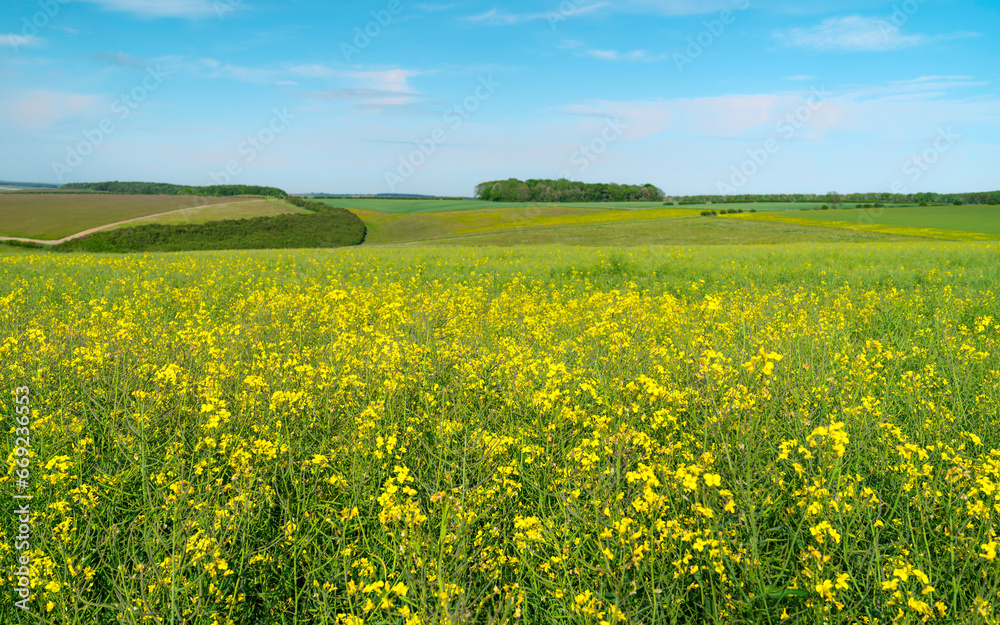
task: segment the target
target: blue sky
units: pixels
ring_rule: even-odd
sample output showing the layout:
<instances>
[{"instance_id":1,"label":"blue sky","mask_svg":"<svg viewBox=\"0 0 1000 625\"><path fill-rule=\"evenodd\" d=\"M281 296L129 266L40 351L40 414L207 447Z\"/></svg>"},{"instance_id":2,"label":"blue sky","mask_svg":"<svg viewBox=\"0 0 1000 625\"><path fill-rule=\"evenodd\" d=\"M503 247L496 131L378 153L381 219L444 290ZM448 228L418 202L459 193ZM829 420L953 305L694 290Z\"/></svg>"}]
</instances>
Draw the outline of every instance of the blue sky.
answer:
<instances>
[{"instance_id":1,"label":"blue sky","mask_svg":"<svg viewBox=\"0 0 1000 625\"><path fill-rule=\"evenodd\" d=\"M477 182L513 177L656 184L669 194L903 191L976 191L1000 189L999 2L836 0L815 4L788 0L473 0L414 2L407 0L5 0L0 37L0 179L45 182L139 180L198 185L225 182L272 185L294 192L407 193L471 195Z\"/></svg>"}]
</instances>

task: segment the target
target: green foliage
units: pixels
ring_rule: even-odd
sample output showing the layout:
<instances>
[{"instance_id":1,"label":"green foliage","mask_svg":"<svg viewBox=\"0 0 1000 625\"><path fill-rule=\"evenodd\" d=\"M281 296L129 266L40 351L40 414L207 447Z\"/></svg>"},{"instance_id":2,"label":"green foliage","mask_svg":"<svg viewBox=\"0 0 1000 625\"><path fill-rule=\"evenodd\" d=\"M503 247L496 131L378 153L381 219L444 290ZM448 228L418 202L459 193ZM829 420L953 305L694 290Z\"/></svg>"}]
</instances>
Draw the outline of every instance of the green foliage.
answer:
<instances>
[{"instance_id":1,"label":"green foliage","mask_svg":"<svg viewBox=\"0 0 1000 625\"><path fill-rule=\"evenodd\" d=\"M238 220L221 220L198 224L178 225L158 224L104 231L82 238L69 241L52 248L59 251L111 252L116 253L166 251L258 249L327 248L359 245L364 241L366 233L364 223L350 211L292 197L291 203L316 212L312 214L289 214Z\"/></svg>"},{"instance_id":2,"label":"green foliage","mask_svg":"<svg viewBox=\"0 0 1000 625\"><path fill-rule=\"evenodd\" d=\"M217 197L244 195L285 198L288 194L279 188L251 185L220 185L197 187L178 185L166 183L134 182L121 182L115 181L98 183L71 183L63 185L61 189L89 190L109 193L124 194L153 195L192 195Z\"/></svg>"},{"instance_id":3,"label":"green foliage","mask_svg":"<svg viewBox=\"0 0 1000 625\"><path fill-rule=\"evenodd\" d=\"M916 203L923 201L933 204L950 204L959 199L966 204L979 205L1000 202L1000 190L990 192L970 192L951 194L925 193L906 194L885 192L881 193L821 194L765 194L761 195L745 194L725 196L709 195L695 195L680 198L679 204L703 203L707 202L716 203L795 202L807 203L824 202L834 205L839 202L862 203Z\"/></svg>"},{"instance_id":4,"label":"green foliage","mask_svg":"<svg viewBox=\"0 0 1000 625\"><path fill-rule=\"evenodd\" d=\"M513 178L505 181L490 181L477 185L475 193L476 197L481 200L511 202L606 202L645 201L661 201L664 196L663 191L651 184L642 185L592 184L570 181L565 179L553 180L533 180L521 181Z\"/></svg>"}]
</instances>

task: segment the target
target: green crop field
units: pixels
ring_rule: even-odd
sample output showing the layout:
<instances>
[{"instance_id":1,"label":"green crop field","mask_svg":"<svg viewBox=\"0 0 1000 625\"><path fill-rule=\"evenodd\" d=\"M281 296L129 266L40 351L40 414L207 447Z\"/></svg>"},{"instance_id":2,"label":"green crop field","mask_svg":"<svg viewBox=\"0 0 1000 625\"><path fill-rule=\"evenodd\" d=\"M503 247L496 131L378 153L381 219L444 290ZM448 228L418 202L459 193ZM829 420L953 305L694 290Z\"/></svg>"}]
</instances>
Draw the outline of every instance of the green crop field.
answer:
<instances>
[{"instance_id":1,"label":"green crop field","mask_svg":"<svg viewBox=\"0 0 1000 625\"><path fill-rule=\"evenodd\" d=\"M1000 388L1000 244L936 242L610 248L345 248L330 250L105 255L34 250L0 252L0 375L3 449L16 450L30 430L30 455L10 452L0 487L9 494L31 489L31 603L40 615L24 616L14 605L15 563L1 571L0 622L66 624L163 623L545 623L873 623L892 613L898 622L987 623L1000 592ZM0 553L14 549L18 528L0 524ZM704 224L762 227L772 224L704 217Z\"/></svg>"},{"instance_id":2,"label":"green crop field","mask_svg":"<svg viewBox=\"0 0 1000 625\"><path fill-rule=\"evenodd\" d=\"M688 217L647 222L639 221L592 225L574 225L522 228L493 232L444 237L410 243L400 242L405 245L452 246L499 246L567 245L597 247L602 246L628 248L662 245L694 245L775 244L821 242L870 242L919 241L921 238L872 232L845 230L798 224L782 224L757 221Z\"/></svg>"},{"instance_id":3,"label":"green crop field","mask_svg":"<svg viewBox=\"0 0 1000 625\"><path fill-rule=\"evenodd\" d=\"M245 201L245 198L229 197L157 196L131 195L50 193L0 194L0 237L19 237L43 240L54 240L93 228L125 220L176 210Z\"/></svg>"},{"instance_id":4,"label":"green crop field","mask_svg":"<svg viewBox=\"0 0 1000 625\"><path fill-rule=\"evenodd\" d=\"M315 200L333 206L379 212L407 214L496 209L507 208L526 208L535 207L552 208L556 207L579 208L618 209L627 210L657 208L663 208L663 202L609 202L599 203L591 202L569 203L523 203L470 200L403 199L361 198L316 198Z\"/></svg>"},{"instance_id":5,"label":"green crop field","mask_svg":"<svg viewBox=\"0 0 1000 625\"><path fill-rule=\"evenodd\" d=\"M948 206L912 207L889 207L882 209L860 209L829 211L807 211L791 214L744 214L736 216L741 219L764 221L778 221L791 224L813 224L832 228L861 230L953 240L1000 240L1000 206Z\"/></svg>"},{"instance_id":6,"label":"green crop field","mask_svg":"<svg viewBox=\"0 0 1000 625\"><path fill-rule=\"evenodd\" d=\"M419 213L475 210L489 208L498 208L530 206L526 204L510 203L497 202L497 203L474 200L399 199L363 198L309 198L315 201L324 203L330 206L379 212L404 214Z\"/></svg>"},{"instance_id":7,"label":"green crop field","mask_svg":"<svg viewBox=\"0 0 1000 625\"><path fill-rule=\"evenodd\" d=\"M301 214L309 214L309 211L280 200L269 200L257 199L240 201L237 197L237 201L221 204L214 204L182 210L168 214L142 219L116 227L123 228L154 224L201 224L211 221L252 218L294 213Z\"/></svg>"},{"instance_id":8,"label":"green crop field","mask_svg":"<svg viewBox=\"0 0 1000 625\"><path fill-rule=\"evenodd\" d=\"M519 203L472 200L402 199L364 198L314 198L314 200L333 206L377 212L396 213L426 213L506 208L555 207L612 209L625 210L640 210L656 208L671 208L662 202L590 202L568 203ZM753 209L759 211L785 211L809 209L822 206L823 201L805 203L777 202L756 202L716 204L676 205L672 207L702 210L727 210L731 208L747 211ZM855 206L852 202L845 206Z\"/></svg>"},{"instance_id":9,"label":"green crop field","mask_svg":"<svg viewBox=\"0 0 1000 625\"><path fill-rule=\"evenodd\" d=\"M773 223L765 221L742 221L699 216L704 207L664 207L660 204L653 208L630 210L592 208L574 204L552 207L533 205L494 207L484 202L489 207L476 210L414 213L391 213L353 209L368 228L367 245L400 244L425 242L448 245L524 245L528 244L615 245L629 246L667 244L768 243L786 243L806 241L871 241L916 240L919 236L829 229L813 223Z\"/></svg>"}]
</instances>

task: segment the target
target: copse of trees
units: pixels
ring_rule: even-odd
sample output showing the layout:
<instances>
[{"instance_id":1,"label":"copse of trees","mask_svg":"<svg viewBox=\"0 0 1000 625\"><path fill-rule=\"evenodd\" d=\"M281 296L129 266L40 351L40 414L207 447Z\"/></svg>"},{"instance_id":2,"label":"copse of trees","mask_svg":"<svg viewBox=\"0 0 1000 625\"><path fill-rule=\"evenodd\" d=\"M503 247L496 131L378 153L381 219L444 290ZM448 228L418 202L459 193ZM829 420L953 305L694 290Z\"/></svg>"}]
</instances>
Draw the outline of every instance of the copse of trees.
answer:
<instances>
[{"instance_id":1,"label":"copse of trees","mask_svg":"<svg viewBox=\"0 0 1000 625\"><path fill-rule=\"evenodd\" d=\"M188 186L165 183L137 182L122 182L114 181L97 183L70 183L63 185L60 189L77 190L86 190L109 193L120 194L153 195L185 195L215 197L220 197L243 195L283 198L289 197L286 192L278 188L253 185L232 185Z\"/></svg>"},{"instance_id":2,"label":"copse of trees","mask_svg":"<svg viewBox=\"0 0 1000 625\"><path fill-rule=\"evenodd\" d=\"M479 184L475 190L475 197L480 200L510 202L598 202L663 201L664 195L662 190L651 184L640 185L596 184L570 181L566 179L552 180L538 180L532 179L523 181L514 178L503 181L492 181Z\"/></svg>"}]
</instances>

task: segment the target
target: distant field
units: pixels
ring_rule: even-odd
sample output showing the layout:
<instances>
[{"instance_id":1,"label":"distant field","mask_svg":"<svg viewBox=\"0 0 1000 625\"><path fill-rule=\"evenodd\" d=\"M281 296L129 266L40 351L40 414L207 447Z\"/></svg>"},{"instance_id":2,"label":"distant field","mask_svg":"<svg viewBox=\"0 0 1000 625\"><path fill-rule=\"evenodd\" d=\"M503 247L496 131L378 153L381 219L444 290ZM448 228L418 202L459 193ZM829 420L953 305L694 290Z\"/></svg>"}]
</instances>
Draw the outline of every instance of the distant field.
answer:
<instances>
[{"instance_id":1,"label":"distant field","mask_svg":"<svg viewBox=\"0 0 1000 625\"><path fill-rule=\"evenodd\" d=\"M474 210L488 208L521 207L531 205L527 204L493 202L486 202L474 200L393 200L373 198L348 198L342 199L336 198L326 199L313 197L313 201L321 202L332 206L378 212L401 214Z\"/></svg>"},{"instance_id":2,"label":"distant field","mask_svg":"<svg viewBox=\"0 0 1000 625\"><path fill-rule=\"evenodd\" d=\"M247 201L243 198L229 197L156 196L89 194L63 194L0 194L0 236L29 238L44 240L54 240L92 228L121 221L180 209Z\"/></svg>"},{"instance_id":3,"label":"distant field","mask_svg":"<svg viewBox=\"0 0 1000 625\"><path fill-rule=\"evenodd\" d=\"M374 211L353 210L368 226L367 245L424 243L438 245L518 245L551 244L628 246L666 244L787 243L810 241L891 241L918 240L913 237L888 234L827 228L817 224L791 224L697 216L702 209L663 207L638 211L606 210L581 207L551 207L524 206L513 208L502 208L436 213L391 214Z\"/></svg>"},{"instance_id":4,"label":"distant field","mask_svg":"<svg viewBox=\"0 0 1000 625\"><path fill-rule=\"evenodd\" d=\"M192 208L168 214L142 219L118 226L118 228L131 227L153 224L169 224L173 225L190 224L200 224L212 221L231 219L242 219L294 213L299 214L309 214L309 211L280 200L268 200L254 199L221 204L210 205Z\"/></svg>"},{"instance_id":5,"label":"distant field","mask_svg":"<svg viewBox=\"0 0 1000 625\"><path fill-rule=\"evenodd\" d=\"M850 230L864 230L889 234L917 236L927 238L951 240L1000 240L1000 206L950 206L912 207L890 207L883 209L860 209L829 211L804 211L789 215L767 214L740 214L738 218L748 220L820 225L826 227Z\"/></svg>"},{"instance_id":6,"label":"distant field","mask_svg":"<svg viewBox=\"0 0 1000 625\"><path fill-rule=\"evenodd\" d=\"M454 236L473 230L484 228L514 228L533 218L548 217L585 216L609 212L590 208L519 206L514 207L488 206L480 209L434 213L390 213L357 209L351 210L363 220L368 229L366 243L376 244L397 243Z\"/></svg>"},{"instance_id":7,"label":"distant field","mask_svg":"<svg viewBox=\"0 0 1000 625\"><path fill-rule=\"evenodd\" d=\"M490 202L475 200L394 200L374 198L315 198L315 200L335 206L379 212L402 214L479 210L491 208L562 207L631 210L640 210L654 208L666 208L662 202L612 202L550 203L524 203ZM731 208L747 211L754 209L758 211L797 211L821 206L824 202L797 203L763 202L754 203L675 205L674 208L705 210L727 210ZM853 202L845 205L854 207Z\"/></svg>"},{"instance_id":8,"label":"distant field","mask_svg":"<svg viewBox=\"0 0 1000 625\"><path fill-rule=\"evenodd\" d=\"M416 242L408 245L477 247L484 246L569 245L580 246L640 247L659 245L703 245L825 243L835 242L860 243L913 241L925 240L912 237L793 224L783 224L758 221L696 217L654 221L624 221L606 224L528 228L451 237Z\"/></svg>"},{"instance_id":9,"label":"distant field","mask_svg":"<svg viewBox=\"0 0 1000 625\"><path fill-rule=\"evenodd\" d=\"M561 207L633 210L637 209L664 208L663 202L614 202L598 203L592 202L570 203L523 203L493 202L474 200L390 200L374 198L352 198L315 199L332 206L380 212L399 214L464 211L509 208L526 208L530 207L551 208Z\"/></svg>"}]
</instances>

